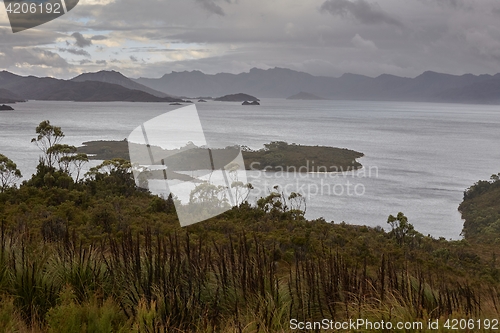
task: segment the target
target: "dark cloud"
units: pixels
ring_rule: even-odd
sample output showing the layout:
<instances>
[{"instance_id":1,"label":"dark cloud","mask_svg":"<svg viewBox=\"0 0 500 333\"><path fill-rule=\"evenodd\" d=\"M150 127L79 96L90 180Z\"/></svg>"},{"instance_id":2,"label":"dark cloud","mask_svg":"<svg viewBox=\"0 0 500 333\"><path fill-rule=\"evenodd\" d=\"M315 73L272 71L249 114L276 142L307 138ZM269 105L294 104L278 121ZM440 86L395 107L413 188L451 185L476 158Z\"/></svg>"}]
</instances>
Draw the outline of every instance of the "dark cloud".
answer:
<instances>
[{"instance_id":1,"label":"dark cloud","mask_svg":"<svg viewBox=\"0 0 500 333\"><path fill-rule=\"evenodd\" d=\"M83 65L88 64L93 62L87 59L84 59L79 62L81 64L79 65Z\"/></svg>"},{"instance_id":2,"label":"dark cloud","mask_svg":"<svg viewBox=\"0 0 500 333\"><path fill-rule=\"evenodd\" d=\"M92 40L90 39L85 38L82 34L78 32L74 32L71 36L75 38L75 45L81 48L87 47L92 45Z\"/></svg>"},{"instance_id":3,"label":"dark cloud","mask_svg":"<svg viewBox=\"0 0 500 333\"><path fill-rule=\"evenodd\" d=\"M225 14L224 10L217 4L216 4L214 0L195 0L198 4L202 6L202 8L203 8L209 12L215 14L222 16L226 15Z\"/></svg>"},{"instance_id":4,"label":"dark cloud","mask_svg":"<svg viewBox=\"0 0 500 333\"><path fill-rule=\"evenodd\" d=\"M90 58L91 56L88 52L82 49L68 48L59 48L59 51L62 52L67 52L76 55L88 57Z\"/></svg>"},{"instance_id":5,"label":"dark cloud","mask_svg":"<svg viewBox=\"0 0 500 333\"><path fill-rule=\"evenodd\" d=\"M96 64L101 65L106 65L107 63L107 61L105 60L100 60L96 61Z\"/></svg>"},{"instance_id":6,"label":"dark cloud","mask_svg":"<svg viewBox=\"0 0 500 333\"><path fill-rule=\"evenodd\" d=\"M345 17L350 15L360 22L366 24L374 25L383 23L400 27L404 26L399 20L391 16L382 10L378 4L374 3L370 3L364 0L357 0L353 1L345 0L327 0L321 5L320 10L323 12L327 12L335 16Z\"/></svg>"},{"instance_id":7,"label":"dark cloud","mask_svg":"<svg viewBox=\"0 0 500 333\"><path fill-rule=\"evenodd\" d=\"M136 62L139 60L134 56L131 55L130 58L131 61Z\"/></svg>"}]
</instances>

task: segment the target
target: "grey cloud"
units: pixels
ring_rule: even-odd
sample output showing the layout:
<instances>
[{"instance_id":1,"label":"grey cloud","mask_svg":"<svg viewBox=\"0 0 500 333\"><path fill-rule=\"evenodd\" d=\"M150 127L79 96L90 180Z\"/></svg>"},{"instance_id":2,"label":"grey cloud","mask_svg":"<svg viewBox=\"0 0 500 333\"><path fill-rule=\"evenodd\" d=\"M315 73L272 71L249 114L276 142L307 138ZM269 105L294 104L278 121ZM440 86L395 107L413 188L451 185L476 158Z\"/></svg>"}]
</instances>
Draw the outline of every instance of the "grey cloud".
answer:
<instances>
[{"instance_id":1,"label":"grey cloud","mask_svg":"<svg viewBox=\"0 0 500 333\"><path fill-rule=\"evenodd\" d=\"M46 31L39 29L29 29L24 31L20 34L13 34L11 28L4 27L0 26L0 50L3 51L3 49L12 46L20 47L39 46L44 45L51 44L55 42L57 38L64 37L65 35L57 32Z\"/></svg>"},{"instance_id":2,"label":"grey cloud","mask_svg":"<svg viewBox=\"0 0 500 333\"><path fill-rule=\"evenodd\" d=\"M247 0L238 2L238 10L230 10L235 1L217 0L177 0L161 1L147 0L143 6L137 6L137 0L121 0L83 6L72 14L61 17L46 29L31 29L18 35L0 27L0 67L28 74L51 75L61 77L77 69L70 67L81 59L68 53L58 52L60 56L72 59L67 70L59 70L50 66L15 66L16 60L23 64L26 54L15 59L10 51L7 59L5 50L13 46L20 50L35 47L57 51L59 47L81 49L75 45L76 37L66 38L75 31L85 32L84 41L93 45L83 48L95 59L107 59L107 67L136 76L158 77L172 70L178 71L199 69L208 73L246 71L250 68L286 67L321 75L338 76L350 72L374 76L384 73L406 76L416 76L428 69L456 74L471 73L497 73L500 65L498 24L500 3L496 0L383 0L303 0L291 1ZM108 56L101 54L97 42L105 37L114 42L105 47ZM93 62L84 65L85 70L99 70L104 65ZM44 61L54 64L65 60L47 57ZM290 23L293 27L293 35L285 32ZM138 59L138 63L131 63L130 54ZM475 10L464 13L467 6L473 6ZM65 38L69 41L70 45L59 42Z\"/></svg>"},{"instance_id":3,"label":"grey cloud","mask_svg":"<svg viewBox=\"0 0 500 333\"><path fill-rule=\"evenodd\" d=\"M458 7L464 4L463 3L461 0L438 0L436 1L440 4L451 6L454 7Z\"/></svg>"},{"instance_id":4,"label":"grey cloud","mask_svg":"<svg viewBox=\"0 0 500 333\"><path fill-rule=\"evenodd\" d=\"M75 38L75 45L81 48L87 47L91 45L92 45L92 43L91 39L88 39L84 37L81 33L77 32L76 32L71 35L71 36Z\"/></svg>"},{"instance_id":5,"label":"grey cloud","mask_svg":"<svg viewBox=\"0 0 500 333\"><path fill-rule=\"evenodd\" d=\"M66 61L56 53L35 47L30 49L20 48L22 49L14 48L2 48L3 56L0 56L0 67L6 68L13 67L17 64L34 66L47 67L57 70L69 67L69 65Z\"/></svg>"},{"instance_id":6,"label":"grey cloud","mask_svg":"<svg viewBox=\"0 0 500 333\"><path fill-rule=\"evenodd\" d=\"M326 0L320 8L320 11L329 13L335 16L344 17L350 15L360 22L366 24L374 25L383 23L400 27L404 26L398 19L394 18L382 10L378 4L374 3L370 3L364 0L357 0L353 1L345 0Z\"/></svg>"},{"instance_id":7,"label":"grey cloud","mask_svg":"<svg viewBox=\"0 0 500 333\"><path fill-rule=\"evenodd\" d=\"M222 16L225 16L225 13L223 9L217 4L216 4L215 0L194 0L203 8L209 12L215 14ZM224 0L228 3L230 3L233 1L229 0Z\"/></svg>"},{"instance_id":8,"label":"grey cloud","mask_svg":"<svg viewBox=\"0 0 500 333\"><path fill-rule=\"evenodd\" d=\"M130 58L131 61L136 62L139 60L134 56L131 55Z\"/></svg>"},{"instance_id":9,"label":"grey cloud","mask_svg":"<svg viewBox=\"0 0 500 333\"><path fill-rule=\"evenodd\" d=\"M431 4L435 4L437 5L450 7L455 8L462 8L464 7L464 3L463 0L419 0L419 1ZM472 9L472 7L469 7L469 9Z\"/></svg>"},{"instance_id":10,"label":"grey cloud","mask_svg":"<svg viewBox=\"0 0 500 333\"><path fill-rule=\"evenodd\" d=\"M97 63L95 64L102 65L106 65L107 64L106 60L99 60L95 62Z\"/></svg>"},{"instance_id":11,"label":"grey cloud","mask_svg":"<svg viewBox=\"0 0 500 333\"><path fill-rule=\"evenodd\" d=\"M108 37L103 35L97 35L93 36L89 39L92 40L104 40L108 39Z\"/></svg>"},{"instance_id":12,"label":"grey cloud","mask_svg":"<svg viewBox=\"0 0 500 333\"><path fill-rule=\"evenodd\" d=\"M79 65L83 65L88 64L93 62L87 59L84 59L79 62L81 64Z\"/></svg>"},{"instance_id":13,"label":"grey cloud","mask_svg":"<svg viewBox=\"0 0 500 333\"><path fill-rule=\"evenodd\" d=\"M76 55L88 57L91 57L91 55L86 51L82 49L68 48L59 48L59 51L62 52L67 52Z\"/></svg>"}]
</instances>

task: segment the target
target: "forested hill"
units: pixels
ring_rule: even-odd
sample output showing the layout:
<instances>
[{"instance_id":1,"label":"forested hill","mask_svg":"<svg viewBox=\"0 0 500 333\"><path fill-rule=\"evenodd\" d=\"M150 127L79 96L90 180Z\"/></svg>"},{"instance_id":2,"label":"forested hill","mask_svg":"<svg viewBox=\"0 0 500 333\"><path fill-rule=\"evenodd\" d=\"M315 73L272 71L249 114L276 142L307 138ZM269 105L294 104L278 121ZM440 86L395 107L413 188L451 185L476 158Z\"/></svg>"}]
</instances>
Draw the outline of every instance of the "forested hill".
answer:
<instances>
[{"instance_id":1,"label":"forested hill","mask_svg":"<svg viewBox=\"0 0 500 333\"><path fill-rule=\"evenodd\" d=\"M463 234L467 240L482 242L494 243L500 241L500 174L493 175L489 181L479 181L468 189L464 194L464 199L459 208L465 221L464 223Z\"/></svg>"}]
</instances>

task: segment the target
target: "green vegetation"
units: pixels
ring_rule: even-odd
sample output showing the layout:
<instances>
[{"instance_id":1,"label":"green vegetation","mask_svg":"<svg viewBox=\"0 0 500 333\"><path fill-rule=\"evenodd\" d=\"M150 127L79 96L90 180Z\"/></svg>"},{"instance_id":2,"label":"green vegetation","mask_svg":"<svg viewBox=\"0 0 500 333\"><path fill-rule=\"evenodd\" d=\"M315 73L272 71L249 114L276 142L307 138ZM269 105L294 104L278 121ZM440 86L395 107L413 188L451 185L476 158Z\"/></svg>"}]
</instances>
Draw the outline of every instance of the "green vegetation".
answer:
<instances>
[{"instance_id":1,"label":"green vegetation","mask_svg":"<svg viewBox=\"0 0 500 333\"><path fill-rule=\"evenodd\" d=\"M459 209L465 222L463 230L463 234L466 239L470 241L484 243L500 243L500 173L496 175L492 175L490 181L479 181L464 192L464 199Z\"/></svg>"},{"instance_id":2,"label":"green vegetation","mask_svg":"<svg viewBox=\"0 0 500 333\"><path fill-rule=\"evenodd\" d=\"M286 196L277 188L253 205L244 203L211 220L180 229L171 196L165 200L137 188L130 173L130 163L123 159L108 160L75 182L75 168L65 168L63 156L76 156L72 149L60 147L64 154L48 156L50 149L42 150L42 158L33 177L17 188L9 186L0 196L0 332L290 332L290 318L307 321L329 318L337 321L361 318L376 321L407 321L456 318L498 318L500 274L496 266L494 246L485 257L468 240L456 241L437 240L417 232L403 213L388 217L389 233L380 228L328 223L322 219L307 222L302 211L304 199L296 194Z\"/></svg>"},{"instance_id":3,"label":"green vegetation","mask_svg":"<svg viewBox=\"0 0 500 333\"><path fill-rule=\"evenodd\" d=\"M346 149L321 146L306 146L277 141L266 144L259 150L252 150L245 146L241 147L246 169L293 172L335 172L361 169L362 165L355 159L365 156L362 153ZM151 146L156 155L162 155L167 156L169 166L176 170L190 171L185 168L196 170L211 167L203 164L207 160L201 157L207 157L207 148L191 147L181 155L175 155L173 150L164 150L159 147ZM104 160L118 158L130 160L128 142L124 141L97 141L85 142L83 147L78 148L78 152L92 155L92 159ZM238 153L238 147L227 147L219 149L210 149L213 155L224 161L231 161Z\"/></svg>"},{"instance_id":4,"label":"green vegetation","mask_svg":"<svg viewBox=\"0 0 500 333\"><path fill-rule=\"evenodd\" d=\"M22 176L21 171L17 167L15 163L4 155L0 154L0 192L3 192L16 183Z\"/></svg>"},{"instance_id":5,"label":"green vegetation","mask_svg":"<svg viewBox=\"0 0 500 333\"><path fill-rule=\"evenodd\" d=\"M355 170L359 169L363 166L355 160L365 155L351 150L331 147L319 146L308 146L293 144L289 144L285 142L278 141L265 144L263 149L255 151L251 150L244 150L243 155L247 169L263 169L293 172L333 172Z\"/></svg>"}]
</instances>

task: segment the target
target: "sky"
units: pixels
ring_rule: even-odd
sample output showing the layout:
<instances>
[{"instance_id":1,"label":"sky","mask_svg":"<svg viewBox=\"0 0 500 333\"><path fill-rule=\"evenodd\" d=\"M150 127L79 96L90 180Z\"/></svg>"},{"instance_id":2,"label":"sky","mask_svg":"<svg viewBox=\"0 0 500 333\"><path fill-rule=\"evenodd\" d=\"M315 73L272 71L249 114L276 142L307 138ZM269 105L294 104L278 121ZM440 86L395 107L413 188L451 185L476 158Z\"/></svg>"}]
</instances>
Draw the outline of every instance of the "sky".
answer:
<instances>
[{"instance_id":1,"label":"sky","mask_svg":"<svg viewBox=\"0 0 500 333\"><path fill-rule=\"evenodd\" d=\"M172 71L199 70L209 74L222 72L237 73L245 72L255 67L264 69L283 67L318 75L338 77L345 73L355 73L374 77L384 73L413 78L428 70L453 74L495 74L500 72L500 1L496 0L213 0L80 0L79 4L71 11L55 20L34 28L13 34L4 7L0 5L0 70L7 70L17 74L69 78L84 72L94 72L102 70L116 70L130 77L146 77L157 78Z\"/></svg>"}]
</instances>

